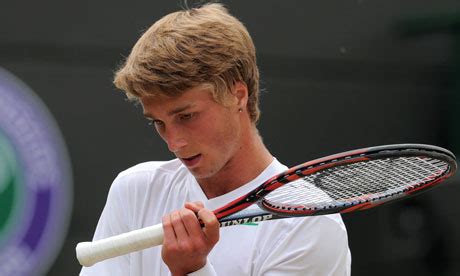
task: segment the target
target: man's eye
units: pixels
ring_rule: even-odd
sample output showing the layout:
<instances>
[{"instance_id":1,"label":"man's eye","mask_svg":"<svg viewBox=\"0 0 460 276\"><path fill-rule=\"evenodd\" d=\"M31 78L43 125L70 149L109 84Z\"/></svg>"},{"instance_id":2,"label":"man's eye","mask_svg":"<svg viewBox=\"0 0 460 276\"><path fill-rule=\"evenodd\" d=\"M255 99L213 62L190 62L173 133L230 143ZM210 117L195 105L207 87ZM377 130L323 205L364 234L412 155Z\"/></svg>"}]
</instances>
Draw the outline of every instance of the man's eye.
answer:
<instances>
[{"instance_id":1,"label":"man's eye","mask_svg":"<svg viewBox=\"0 0 460 276\"><path fill-rule=\"evenodd\" d=\"M163 124L163 122L158 120L149 120L148 124L152 126L159 126Z\"/></svg>"},{"instance_id":2,"label":"man's eye","mask_svg":"<svg viewBox=\"0 0 460 276\"><path fill-rule=\"evenodd\" d=\"M180 115L180 119L183 121L190 120L192 117L193 119L194 113L186 113L188 114L184 114Z\"/></svg>"}]
</instances>

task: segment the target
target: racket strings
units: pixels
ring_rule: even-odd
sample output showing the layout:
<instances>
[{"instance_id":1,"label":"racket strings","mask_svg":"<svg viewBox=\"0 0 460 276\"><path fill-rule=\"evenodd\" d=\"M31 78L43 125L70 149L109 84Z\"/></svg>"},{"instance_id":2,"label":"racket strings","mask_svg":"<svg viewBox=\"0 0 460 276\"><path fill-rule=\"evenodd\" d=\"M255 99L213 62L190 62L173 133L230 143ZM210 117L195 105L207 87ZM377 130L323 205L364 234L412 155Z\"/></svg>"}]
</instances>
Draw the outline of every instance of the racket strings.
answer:
<instances>
[{"instance_id":1,"label":"racket strings","mask_svg":"<svg viewBox=\"0 0 460 276\"><path fill-rule=\"evenodd\" d=\"M277 189L265 197L264 202L273 208L288 209L292 208L310 210L333 208L380 199L404 192L415 188L445 173L449 168L448 163L437 159L417 157L399 157L397 158L387 158L347 164L322 170L289 183Z\"/></svg>"}]
</instances>

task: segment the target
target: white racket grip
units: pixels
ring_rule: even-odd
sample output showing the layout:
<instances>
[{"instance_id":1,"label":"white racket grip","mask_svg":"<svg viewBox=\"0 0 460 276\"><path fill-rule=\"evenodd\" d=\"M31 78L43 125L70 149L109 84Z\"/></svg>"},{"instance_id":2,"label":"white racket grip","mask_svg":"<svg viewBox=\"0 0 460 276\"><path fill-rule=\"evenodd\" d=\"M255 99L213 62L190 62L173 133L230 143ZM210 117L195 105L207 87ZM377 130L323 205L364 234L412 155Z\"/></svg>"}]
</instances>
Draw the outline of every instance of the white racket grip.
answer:
<instances>
[{"instance_id":1,"label":"white racket grip","mask_svg":"<svg viewBox=\"0 0 460 276\"><path fill-rule=\"evenodd\" d=\"M92 242L82 242L77 244L76 251L77 258L80 264L84 266L91 266L101 261L148 248L160 245L163 243L163 229L162 224L159 224L140 229Z\"/></svg>"}]
</instances>

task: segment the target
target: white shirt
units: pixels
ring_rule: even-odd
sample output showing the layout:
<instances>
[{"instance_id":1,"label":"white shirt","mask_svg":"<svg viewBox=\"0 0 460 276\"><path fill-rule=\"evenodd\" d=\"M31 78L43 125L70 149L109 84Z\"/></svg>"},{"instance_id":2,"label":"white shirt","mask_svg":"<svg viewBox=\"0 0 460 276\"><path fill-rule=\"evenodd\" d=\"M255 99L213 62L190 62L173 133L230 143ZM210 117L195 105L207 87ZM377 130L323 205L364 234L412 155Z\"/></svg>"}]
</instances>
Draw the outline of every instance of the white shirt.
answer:
<instances>
[{"instance_id":1,"label":"white shirt","mask_svg":"<svg viewBox=\"0 0 460 276\"><path fill-rule=\"evenodd\" d=\"M221 228L219 241L209 254L206 266L191 275L265 275L269 276L280 275L350 275L351 257L348 247L347 232L339 214L313 217L293 218L262 222L257 225L241 225ZM186 201L202 201L208 209L213 210L247 193L274 175L287 169L275 159L259 176L245 185L231 192L208 200L194 177L179 159L166 162L148 162L140 164L120 173L112 184L105 207L99 221L93 240L104 238L160 223L163 215L183 207ZM161 256L161 246L148 249L100 262L91 267L82 269L80 276L98 275L130 275L134 276L171 275Z\"/></svg>"}]
</instances>

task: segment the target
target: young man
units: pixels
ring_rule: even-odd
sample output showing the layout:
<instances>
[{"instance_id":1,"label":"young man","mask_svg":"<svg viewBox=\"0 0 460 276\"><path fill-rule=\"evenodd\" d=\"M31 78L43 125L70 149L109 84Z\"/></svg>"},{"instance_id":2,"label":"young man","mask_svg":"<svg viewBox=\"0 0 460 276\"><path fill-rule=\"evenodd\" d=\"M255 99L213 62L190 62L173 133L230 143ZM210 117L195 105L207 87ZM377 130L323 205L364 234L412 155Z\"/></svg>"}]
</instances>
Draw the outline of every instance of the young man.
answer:
<instances>
[{"instance_id":1,"label":"young man","mask_svg":"<svg viewBox=\"0 0 460 276\"><path fill-rule=\"evenodd\" d=\"M146 162L133 167L119 174L112 186L94 236L95 240L149 226L162 221L165 235L163 246L149 249L104 261L82 271L81 275L311 275L349 275L351 258L348 247L346 229L339 215L286 219L261 223L257 226L243 225L219 229L219 223L211 211L248 192L272 176L285 170L285 166L275 159L264 145L256 127L258 119L259 76L253 42L245 27L220 4L208 4L199 8L172 13L159 20L146 31L136 44L122 68L115 74L115 85L127 93L128 97L140 101L145 114L177 159L165 162ZM206 225L201 229L198 218Z\"/></svg>"}]
</instances>

